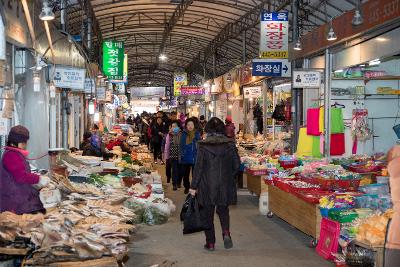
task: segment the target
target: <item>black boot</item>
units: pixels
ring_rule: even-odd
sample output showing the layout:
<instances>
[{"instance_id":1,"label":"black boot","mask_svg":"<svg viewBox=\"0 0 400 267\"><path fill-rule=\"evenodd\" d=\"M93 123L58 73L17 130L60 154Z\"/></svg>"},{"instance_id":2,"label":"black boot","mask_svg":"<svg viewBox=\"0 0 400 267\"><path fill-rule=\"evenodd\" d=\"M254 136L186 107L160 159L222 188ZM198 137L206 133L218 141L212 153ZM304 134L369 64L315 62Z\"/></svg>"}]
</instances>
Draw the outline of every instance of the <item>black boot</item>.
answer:
<instances>
[{"instance_id":1,"label":"black boot","mask_svg":"<svg viewBox=\"0 0 400 267\"><path fill-rule=\"evenodd\" d=\"M224 233L223 235L224 245L225 249L231 249L233 247L233 243L230 235L229 232L228 233Z\"/></svg>"},{"instance_id":2,"label":"black boot","mask_svg":"<svg viewBox=\"0 0 400 267\"><path fill-rule=\"evenodd\" d=\"M208 250L209 251L215 251L215 244L208 243L204 245L204 249Z\"/></svg>"}]
</instances>

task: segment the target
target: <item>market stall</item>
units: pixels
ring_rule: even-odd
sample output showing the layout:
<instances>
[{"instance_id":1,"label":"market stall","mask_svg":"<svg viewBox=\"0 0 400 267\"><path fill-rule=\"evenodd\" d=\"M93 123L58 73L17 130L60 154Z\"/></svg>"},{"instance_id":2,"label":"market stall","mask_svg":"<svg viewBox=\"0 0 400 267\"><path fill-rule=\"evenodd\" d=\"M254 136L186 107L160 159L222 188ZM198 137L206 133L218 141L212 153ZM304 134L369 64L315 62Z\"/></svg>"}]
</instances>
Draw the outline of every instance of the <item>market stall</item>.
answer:
<instances>
[{"instance_id":1,"label":"market stall","mask_svg":"<svg viewBox=\"0 0 400 267\"><path fill-rule=\"evenodd\" d=\"M141 146L128 138L123 141L124 145L128 145L130 153L124 152L115 145L109 152L113 156L105 162L102 158L81 155L80 151L73 153L59 153L51 158L51 168L49 174L51 180L50 184L40 190L40 198L46 210L46 214L29 214L19 215L9 212L0 213L0 260L6 260L23 259L25 266L117 266L126 256L128 252L128 247L137 224L144 223L148 225L164 224L175 209L174 203L165 197L160 176L152 167L149 152L146 146ZM107 133L103 138L105 142L109 137Z\"/></svg>"}]
</instances>

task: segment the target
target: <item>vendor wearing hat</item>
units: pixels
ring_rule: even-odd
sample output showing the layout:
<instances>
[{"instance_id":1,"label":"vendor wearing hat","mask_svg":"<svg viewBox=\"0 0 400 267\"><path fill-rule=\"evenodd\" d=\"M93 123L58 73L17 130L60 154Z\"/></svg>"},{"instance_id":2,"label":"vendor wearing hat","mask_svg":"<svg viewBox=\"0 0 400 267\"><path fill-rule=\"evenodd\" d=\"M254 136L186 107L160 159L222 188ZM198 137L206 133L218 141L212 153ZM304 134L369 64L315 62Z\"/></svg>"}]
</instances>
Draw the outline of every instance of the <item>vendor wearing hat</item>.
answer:
<instances>
[{"instance_id":1,"label":"vendor wearing hat","mask_svg":"<svg viewBox=\"0 0 400 267\"><path fill-rule=\"evenodd\" d=\"M26 149L29 138L29 133L28 129L22 126L16 126L10 129L7 145L4 150L3 156L0 163L0 212L9 211L17 214L34 213L45 211L39 197L39 191L32 185L36 185L39 187L43 187L49 183L49 178L44 176L40 176L31 172L27 157L29 153Z\"/></svg>"},{"instance_id":2,"label":"vendor wearing hat","mask_svg":"<svg viewBox=\"0 0 400 267\"><path fill-rule=\"evenodd\" d=\"M233 122L232 123L232 118L231 116L227 116L225 120L225 128L226 136L229 138L231 138L235 139L235 126Z\"/></svg>"}]
</instances>

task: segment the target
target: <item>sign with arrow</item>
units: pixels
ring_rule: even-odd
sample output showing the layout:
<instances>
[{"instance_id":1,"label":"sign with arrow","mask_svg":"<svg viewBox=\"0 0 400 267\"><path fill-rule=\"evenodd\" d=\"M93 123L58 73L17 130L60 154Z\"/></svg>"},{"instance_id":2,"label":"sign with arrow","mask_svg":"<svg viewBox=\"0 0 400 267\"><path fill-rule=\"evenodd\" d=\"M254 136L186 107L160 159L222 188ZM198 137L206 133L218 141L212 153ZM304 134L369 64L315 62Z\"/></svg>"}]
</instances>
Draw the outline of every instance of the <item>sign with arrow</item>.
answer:
<instances>
[{"instance_id":1,"label":"sign with arrow","mask_svg":"<svg viewBox=\"0 0 400 267\"><path fill-rule=\"evenodd\" d=\"M291 65L288 60L289 59L253 59L252 66L252 75L255 76L280 77L291 77Z\"/></svg>"}]
</instances>

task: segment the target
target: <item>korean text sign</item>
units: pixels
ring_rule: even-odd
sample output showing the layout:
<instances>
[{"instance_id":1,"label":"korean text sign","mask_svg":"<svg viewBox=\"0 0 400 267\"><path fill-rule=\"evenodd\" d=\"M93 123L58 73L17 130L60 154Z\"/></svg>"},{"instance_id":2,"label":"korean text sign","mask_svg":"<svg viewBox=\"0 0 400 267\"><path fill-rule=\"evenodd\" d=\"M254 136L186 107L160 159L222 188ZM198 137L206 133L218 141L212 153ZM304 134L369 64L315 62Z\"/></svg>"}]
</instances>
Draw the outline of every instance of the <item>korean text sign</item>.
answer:
<instances>
[{"instance_id":1,"label":"korean text sign","mask_svg":"<svg viewBox=\"0 0 400 267\"><path fill-rule=\"evenodd\" d=\"M50 73L54 73L53 80L55 86L59 88L69 88L75 91L84 91L85 83L86 69L74 68L66 66L56 65L54 70Z\"/></svg>"},{"instance_id":2,"label":"korean text sign","mask_svg":"<svg viewBox=\"0 0 400 267\"><path fill-rule=\"evenodd\" d=\"M321 82L321 72L317 71L294 71L293 74L293 88L320 88Z\"/></svg>"},{"instance_id":3,"label":"korean text sign","mask_svg":"<svg viewBox=\"0 0 400 267\"><path fill-rule=\"evenodd\" d=\"M121 41L109 40L103 42L103 72L109 79L114 80L123 80L124 72L124 43Z\"/></svg>"},{"instance_id":4,"label":"korean text sign","mask_svg":"<svg viewBox=\"0 0 400 267\"><path fill-rule=\"evenodd\" d=\"M260 58L272 58L281 59L288 58L288 40L289 28L288 13L287 11L275 12L270 12L264 11L261 13L260 34Z\"/></svg>"},{"instance_id":5,"label":"korean text sign","mask_svg":"<svg viewBox=\"0 0 400 267\"><path fill-rule=\"evenodd\" d=\"M288 61L287 59L254 59L252 65L253 66L252 73L253 76L257 76L278 77L290 77L291 75L291 66Z\"/></svg>"},{"instance_id":6,"label":"korean text sign","mask_svg":"<svg viewBox=\"0 0 400 267\"><path fill-rule=\"evenodd\" d=\"M203 87L197 86L182 86L181 89L181 95L202 95L204 94L204 90Z\"/></svg>"},{"instance_id":7,"label":"korean text sign","mask_svg":"<svg viewBox=\"0 0 400 267\"><path fill-rule=\"evenodd\" d=\"M188 83L187 77L187 73L183 73L185 72L181 73L175 73L174 76L174 96L180 96L180 89L182 86L186 86Z\"/></svg>"}]
</instances>

